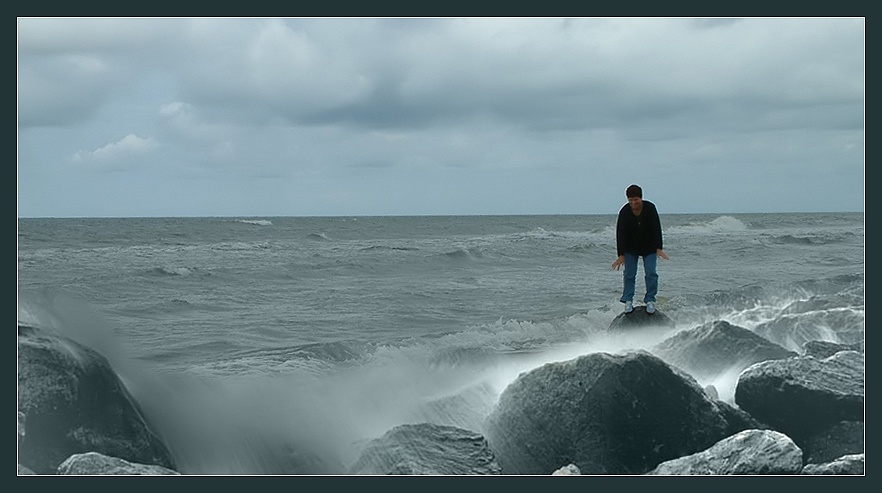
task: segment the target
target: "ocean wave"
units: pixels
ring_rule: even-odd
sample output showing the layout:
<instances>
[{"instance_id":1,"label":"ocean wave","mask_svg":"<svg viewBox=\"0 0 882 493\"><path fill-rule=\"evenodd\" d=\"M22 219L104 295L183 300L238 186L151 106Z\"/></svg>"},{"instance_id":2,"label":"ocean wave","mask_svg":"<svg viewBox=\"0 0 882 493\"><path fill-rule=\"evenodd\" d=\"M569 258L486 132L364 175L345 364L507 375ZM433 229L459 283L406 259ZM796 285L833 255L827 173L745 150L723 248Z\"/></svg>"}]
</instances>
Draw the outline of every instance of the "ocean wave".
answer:
<instances>
[{"instance_id":1,"label":"ocean wave","mask_svg":"<svg viewBox=\"0 0 882 493\"><path fill-rule=\"evenodd\" d=\"M262 226L271 226L272 222L268 220L246 219L240 219L235 222L237 222L247 224Z\"/></svg>"},{"instance_id":2,"label":"ocean wave","mask_svg":"<svg viewBox=\"0 0 882 493\"><path fill-rule=\"evenodd\" d=\"M374 245L361 248L360 251L415 251L420 249L416 247L387 246L388 245Z\"/></svg>"},{"instance_id":3,"label":"ocean wave","mask_svg":"<svg viewBox=\"0 0 882 493\"><path fill-rule=\"evenodd\" d=\"M548 231L541 227L537 227L532 230L527 232L517 233L510 235L510 238L514 241L523 241L551 239L561 237L565 234L552 231Z\"/></svg>"},{"instance_id":4,"label":"ocean wave","mask_svg":"<svg viewBox=\"0 0 882 493\"><path fill-rule=\"evenodd\" d=\"M326 234L322 232L317 232L319 233L311 233L305 236L308 240L319 241L332 241L332 239Z\"/></svg>"},{"instance_id":5,"label":"ocean wave","mask_svg":"<svg viewBox=\"0 0 882 493\"><path fill-rule=\"evenodd\" d=\"M674 226L665 229L666 233L712 234L724 232L732 232L745 231L749 229L747 225L737 218L730 216L721 216L707 222L700 222Z\"/></svg>"},{"instance_id":6,"label":"ocean wave","mask_svg":"<svg viewBox=\"0 0 882 493\"><path fill-rule=\"evenodd\" d=\"M334 362L336 363L357 360L363 356L363 349L348 343L339 341L328 343L315 343L296 346L285 352L286 356L295 356L310 359L318 359L322 361Z\"/></svg>"},{"instance_id":7,"label":"ocean wave","mask_svg":"<svg viewBox=\"0 0 882 493\"><path fill-rule=\"evenodd\" d=\"M269 250L273 248L273 246L267 242L263 241L258 242L242 241L236 242L222 242L209 245L208 249L215 251L228 252L245 251L258 249L261 250Z\"/></svg>"},{"instance_id":8,"label":"ocean wave","mask_svg":"<svg viewBox=\"0 0 882 493\"><path fill-rule=\"evenodd\" d=\"M864 342L865 316L863 308L853 307L841 307L832 309L816 310L784 314L769 321L758 325L753 329L756 333L791 350L801 351L806 342L816 340L847 344L855 344Z\"/></svg>"},{"instance_id":9,"label":"ocean wave","mask_svg":"<svg viewBox=\"0 0 882 493\"><path fill-rule=\"evenodd\" d=\"M595 251L598 247L598 245L592 242L583 243L571 246L567 248L568 251L576 253L580 253L591 252Z\"/></svg>"},{"instance_id":10,"label":"ocean wave","mask_svg":"<svg viewBox=\"0 0 882 493\"><path fill-rule=\"evenodd\" d=\"M480 258L484 256L484 252L479 248L458 248L458 249L444 253L443 256L450 259L457 260L471 260Z\"/></svg>"},{"instance_id":11,"label":"ocean wave","mask_svg":"<svg viewBox=\"0 0 882 493\"><path fill-rule=\"evenodd\" d=\"M209 375L277 375L281 374L295 376L323 375L337 371L342 368L358 364L365 355L365 348L343 342L305 344L289 347L275 347L228 352L224 358L192 365L189 370L194 374ZM226 347L204 347L200 344L189 346L184 353L203 353L209 350L214 352L223 351ZM180 358L181 354L174 354L168 359L172 360Z\"/></svg>"},{"instance_id":12,"label":"ocean wave","mask_svg":"<svg viewBox=\"0 0 882 493\"><path fill-rule=\"evenodd\" d=\"M863 304L864 300L865 284L865 277L863 273L855 273L851 274L842 274L837 276L825 278L804 280L796 283L791 286L795 293L808 297L821 296L848 297L853 300L853 304Z\"/></svg>"},{"instance_id":13,"label":"ocean wave","mask_svg":"<svg viewBox=\"0 0 882 493\"><path fill-rule=\"evenodd\" d=\"M539 227L527 232L515 233L502 235L502 238L514 242L553 240L573 240L580 241L598 236L598 233L614 239L615 233L615 227L614 226L608 226L600 231L576 231L562 230L564 231L549 230Z\"/></svg>"},{"instance_id":14,"label":"ocean wave","mask_svg":"<svg viewBox=\"0 0 882 493\"><path fill-rule=\"evenodd\" d=\"M163 266L161 267L157 267L150 270L150 273L154 275L169 276L188 276L193 274L198 270L195 268L181 266L177 267L167 266Z\"/></svg>"},{"instance_id":15,"label":"ocean wave","mask_svg":"<svg viewBox=\"0 0 882 493\"><path fill-rule=\"evenodd\" d=\"M193 310L196 307L187 300L177 298L166 300L156 304L148 310L157 313L161 313L165 315L172 314L178 314L182 312Z\"/></svg>"},{"instance_id":16,"label":"ocean wave","mask_svg":"<svg viewBox=\"0 0 882 493\"><path fill-rule=\"evenodd\" d=\"M791 234L787 234L771 237L769 241L774 244L793 245L809 245L814 246L832 244L850 241L857 236L854 232L847 231L845 232L839 232L823 234L818 234L812 233L797 235Z\"/></svg>"},{"instance_id":17,"label":"ocean wave","mask_svg":"<svg viewBox=\"0 0 882 493\"><path fill-rule=\"evenodd\" d=\"M248 376L261 377L272 375L281 375L306 377L323 375L331 373L339 367L332 363L315 359L293 357L286 359L278 359L268 358L261 354L256 354L250 356L232 357L222 360L211 361L190 365L187 369L189 374L205 376L231 376L244 377Z\"/></svg>"},{"instance_id":18,"label":"ocean wave","mask_svg":"<svg viewBox=\"0 0 882 493\"><path fill-rule=\"evenodd\" d=\"M795 236L789 234L771 238L773 239L770 240L774 243L788 245L796 244L797 245L809 245L816 244L819 242L817 240L811 237L803 236Z\"/></svg>"}]
</instances>

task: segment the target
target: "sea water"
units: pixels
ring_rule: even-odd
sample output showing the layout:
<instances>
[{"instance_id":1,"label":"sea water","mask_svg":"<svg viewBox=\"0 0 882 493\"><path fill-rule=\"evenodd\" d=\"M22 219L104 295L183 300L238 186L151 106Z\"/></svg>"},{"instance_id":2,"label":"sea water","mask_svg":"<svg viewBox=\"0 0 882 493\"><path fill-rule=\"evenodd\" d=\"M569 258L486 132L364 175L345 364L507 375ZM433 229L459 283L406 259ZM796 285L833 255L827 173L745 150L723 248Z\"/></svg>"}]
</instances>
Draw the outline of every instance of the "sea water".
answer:
<instances>
[{"instance_id":1,"label":"sea water","mask_svg":"<svg viewBox=\"0 0 882 493\"><path fill-rule=\"evenodd\" d=\"M777 342L796 352L811 338L852 344L863 339L865 250L864 213L793 213L785 214L663 214L664 248L671 260L660 259L658 309L676 323L676 327L630 334L608 332L609 323L621 312L622 272L610 269L615 256L615 215L354 217L22 218L18 220L18 322L56 331L104 353L169 448L183 474L285 474L321 474L345 474L366 443L400 424L425 422L457 426L478 432L501 391L521 373L549 362L570 359L593 352L647 348L676 332L721 319L752 330L785 327L799 336ZM733 401L735 374L713 381L723 400ZM637 301L643 300L642 264L638 272Z\"/></svg>"}]
</instances>

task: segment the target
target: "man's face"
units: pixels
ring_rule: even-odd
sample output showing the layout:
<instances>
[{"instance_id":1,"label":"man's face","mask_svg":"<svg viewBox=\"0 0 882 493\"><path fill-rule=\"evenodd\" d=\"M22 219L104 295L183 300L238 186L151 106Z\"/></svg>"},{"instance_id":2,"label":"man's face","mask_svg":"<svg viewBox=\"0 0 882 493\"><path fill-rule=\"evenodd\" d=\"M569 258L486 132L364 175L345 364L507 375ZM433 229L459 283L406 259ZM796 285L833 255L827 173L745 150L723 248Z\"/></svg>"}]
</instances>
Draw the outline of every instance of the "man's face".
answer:
<instances>
[{"instance_id":1,"label":"man's face","mask_svg":"<svg viewBox=\"0 0 882 493\"><path fill-rule=\"evenodd\" d=\"M643 202L641 197L635 197L637 196L633 197L628 197L628 201L633 212L639 212L642 208L642 202Z\"/></svg>"}]
</instances>

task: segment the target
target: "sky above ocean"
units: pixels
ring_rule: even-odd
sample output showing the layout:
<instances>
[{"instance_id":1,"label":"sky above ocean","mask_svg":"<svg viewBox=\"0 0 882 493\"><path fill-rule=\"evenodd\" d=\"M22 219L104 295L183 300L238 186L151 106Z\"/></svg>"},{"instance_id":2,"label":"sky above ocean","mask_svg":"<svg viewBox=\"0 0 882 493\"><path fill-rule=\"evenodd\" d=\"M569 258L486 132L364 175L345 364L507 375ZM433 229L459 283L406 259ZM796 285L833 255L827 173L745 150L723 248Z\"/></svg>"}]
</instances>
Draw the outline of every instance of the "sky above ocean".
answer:
<instances>
[{"instance_id":1,"label":"sky above ocean","mask_svg":"<svg viewBox=\"0 0 882 493\"><path fill-rule=\"evenodd\" d=\"M859 17L719 18L665 17L253 18L69 18L19 17L17 21L18 217L552 214L614 214L625 202L625 188L637 182L662 213L863 211L865 174L865 18Z\"/></svg>"}]
</instances>

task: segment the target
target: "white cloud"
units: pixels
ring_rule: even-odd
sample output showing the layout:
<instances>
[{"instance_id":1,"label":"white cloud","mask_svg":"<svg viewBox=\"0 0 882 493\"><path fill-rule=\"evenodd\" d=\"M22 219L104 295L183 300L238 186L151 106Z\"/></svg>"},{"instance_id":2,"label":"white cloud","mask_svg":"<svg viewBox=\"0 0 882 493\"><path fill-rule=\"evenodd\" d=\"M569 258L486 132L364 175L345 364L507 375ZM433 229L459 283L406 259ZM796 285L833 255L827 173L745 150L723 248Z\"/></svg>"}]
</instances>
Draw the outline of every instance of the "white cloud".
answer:
<instances>
[{"instance_id":1,"label":"white cloud","mask_svg":"<svg viewBox=\"0 0 882 493\"><path fill-rule=\"evenodd\" d=\"M78 151L74 154L72 159L74 163L80 164L96 170L110 171L128 169L135 166L142 161L145 156L157 148L159 144L151 137L143 138L133 134L129 134L118 142L108 144L93 151Z\"/></svg>"}]
</instances>

